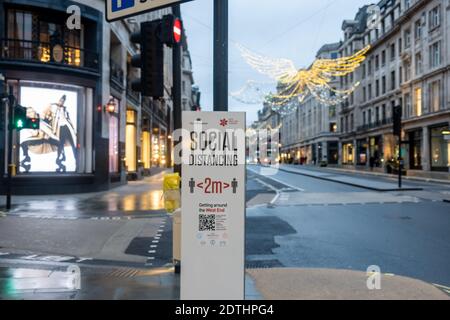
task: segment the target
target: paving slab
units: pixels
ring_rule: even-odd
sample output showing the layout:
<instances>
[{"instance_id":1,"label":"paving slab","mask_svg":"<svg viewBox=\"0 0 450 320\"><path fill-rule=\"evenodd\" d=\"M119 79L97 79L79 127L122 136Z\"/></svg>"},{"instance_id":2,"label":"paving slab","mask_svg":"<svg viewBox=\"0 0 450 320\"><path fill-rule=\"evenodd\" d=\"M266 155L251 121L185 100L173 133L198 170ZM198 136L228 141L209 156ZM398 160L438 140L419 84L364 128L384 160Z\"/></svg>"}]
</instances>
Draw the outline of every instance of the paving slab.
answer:
<instances>
[{"instance_id":1,"label":"paving slab","mask_svg":"<svg viewBox=\"0 0 450 320\"><path fill-rule=\"evenodd\" d=\"M256 269L247 271L253 280L256 288L263 298L269 300L450 300L450 296L434 286L421 281L399 276L391 275L381 275L381 290L369 290L367 286L368 275L364 272L348 270L316 269L279 269Z\"/></svg>"}]
</instances>

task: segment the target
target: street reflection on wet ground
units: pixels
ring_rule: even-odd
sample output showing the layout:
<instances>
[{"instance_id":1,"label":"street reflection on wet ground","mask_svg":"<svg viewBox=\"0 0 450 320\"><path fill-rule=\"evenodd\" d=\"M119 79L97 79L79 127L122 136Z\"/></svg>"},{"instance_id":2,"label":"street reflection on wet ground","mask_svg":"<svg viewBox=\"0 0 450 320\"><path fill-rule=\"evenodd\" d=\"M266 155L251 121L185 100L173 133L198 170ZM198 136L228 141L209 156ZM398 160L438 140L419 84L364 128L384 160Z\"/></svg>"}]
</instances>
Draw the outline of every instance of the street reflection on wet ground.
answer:
<instances>
[{"instance_id":1,"label":"street reflection on wet ground","mask_svg":"<svg viewBox=\"0 0 450 320\"><path fill-rule=\"evenodd\" d=\"M9 214L46 214L67 215L77 217L82 217L96 215L116 215L145 214L160 213L164 211L164 201L162 188L163 176L168 170L136 182L130 182L126 185L104 192L85 194L57 195L58 196L17 196L13 197L13 208ZM0 210L4 210L1 208L3 203L0 203Z\"/></svg>"},{"instance_id":2,"label":"street reflection on wet ground","mask_svg":"<svg viewBox=\"0 0 450 320\"><path fill-rule=\"evenodd\" d=\"M143 300L166 299L179 299L179 276L175 274L173 268L164 268L148 270L125 268L95 268L81 267L78 275L67 271L66 267L41 267L27 269L10 267L0 267L0 299L16 299L77 300L94 299L99 300L110 299L121 300L136 299Z\"/></svg>"}]
</instances>

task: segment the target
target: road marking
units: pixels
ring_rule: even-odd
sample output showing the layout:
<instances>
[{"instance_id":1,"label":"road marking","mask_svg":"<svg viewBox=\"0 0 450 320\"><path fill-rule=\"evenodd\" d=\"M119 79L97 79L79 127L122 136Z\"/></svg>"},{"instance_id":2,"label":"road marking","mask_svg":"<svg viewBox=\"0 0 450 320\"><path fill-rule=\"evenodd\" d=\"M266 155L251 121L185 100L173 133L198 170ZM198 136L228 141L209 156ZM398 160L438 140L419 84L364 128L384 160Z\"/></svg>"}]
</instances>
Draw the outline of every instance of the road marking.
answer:
<instances>
[{"instance_id":1,"label":"road marking","mask_svg":"<svg viewBox=\"0 0 450 320\"><path fill-rule=\"evenodd\" d=\"M155 257L148 257L147 260L155 260Z\"/></svg>"},{"instance_id":2,"label":"road marking","mask_svg":"<svg viewBox=\"0 0 450 320\"><path fill-rule=\"evenodd\" d=\"M159 243L159 241L158 240L154 240L154 241L151 242L153 243Z\"/></svg>"},{"instance_id":3,"label":"road marking","mask_svg":"<svg viewBox=\"0 0 450 320\"><path fill-rule=\"evenodd\" d=\"M156 250L149 250L148 252L149 254L153 254L156 253Z\"/></svg>"},{"instance_id":4,"label":"road marking","mask_svg":"<svg viewBox=\"0 0 450 320\"><path fill-rule=\"evenodd\" d=\"M155 245L151 245L150 248L157 248L159 246Z\"/></svg>"},{"instance_id":5,"label":"road marking","mask_svg":"<svg viewBox=\"0 0 450 320\"><path fill-rule=\"evenodd\" d=\"M450 291L450 287L449 287L442 285L437 284L433 284L433 285L446 291Z\"/></svg>"},{"instance_id":6,"label":"road marking","mask_svg":"<svg viewBox=\"0 0 450 320\"><path fill-rule=\"evenodd\" d=\"M302 192L305 192L306 190L289 184L278 179L271 177L266 177L266 178L277 182L287 186L292 189Z\"/></svg>"}]
</instances>

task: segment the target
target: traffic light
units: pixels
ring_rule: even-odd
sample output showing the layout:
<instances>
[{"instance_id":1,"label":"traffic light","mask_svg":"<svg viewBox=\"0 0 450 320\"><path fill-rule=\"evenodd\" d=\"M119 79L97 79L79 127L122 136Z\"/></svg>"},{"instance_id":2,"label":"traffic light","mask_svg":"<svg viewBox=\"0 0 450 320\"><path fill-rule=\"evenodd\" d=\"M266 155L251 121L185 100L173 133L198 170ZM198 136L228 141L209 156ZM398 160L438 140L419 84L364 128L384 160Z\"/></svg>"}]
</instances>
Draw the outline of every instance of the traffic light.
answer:
<instances>
[{"instance_id":1,"label":"traffic light","mask_svg":"<svg viewBox=\"0 0 450 320\"><path fill-rule=\"evenodd\" d=\"M393 113L393 129L394 135L401 137L402 129L402 107L400 106L395 106L394 105L392 115Z\"/></svg>"},{"instance_id":2,"label":"traffic light","mask_svg":"<svg viewBox=\"0 0 450 320\"><path fill-rule=\"evenodd\" d=\"M136 43L140 45L140 54L133 56L130 63L133 67L141 69L141 78L133 81L131 86L132 90L139 92L144 96L152 97L157 99L164 96L164 44L171 47L180 43L182 38L182 24L181 20L172 15L165 15L163 19L141 23L140 31L133 34L130 39L132 43Z\"/></svg>"},{"instance_id":3,"label":"traffic light","mask_svg":"<svg viewBox=\"0 0 450 320\"><path fill-rule=\"evenodd\" d=\"M20 131L20 130L25 129L31 129L36 130L40 128L40 120L38 117L34 118L28 118L27 115L27 108L26 108L22 106L18 105L14 107L14 115L13 128Z\"/></svg>"},{"instance_id":4,"label":"traffic light","mask_svg":"<svg viewBox=\"0 0 450 320\"><path fill-rule=\"evenodd\" d=\"M158 36L158 31L161 21L154 21L141 23L141 27L140 32L134 33L131 37L132 42L140 44L141 53L132 57L131 64L134 67L141 69L141 78L133 81L131 86L134 91L141 92L142 96L147 96L155 98L159 98L164 96L164 56L163 45Z\"/></svg>"}]
</instances>

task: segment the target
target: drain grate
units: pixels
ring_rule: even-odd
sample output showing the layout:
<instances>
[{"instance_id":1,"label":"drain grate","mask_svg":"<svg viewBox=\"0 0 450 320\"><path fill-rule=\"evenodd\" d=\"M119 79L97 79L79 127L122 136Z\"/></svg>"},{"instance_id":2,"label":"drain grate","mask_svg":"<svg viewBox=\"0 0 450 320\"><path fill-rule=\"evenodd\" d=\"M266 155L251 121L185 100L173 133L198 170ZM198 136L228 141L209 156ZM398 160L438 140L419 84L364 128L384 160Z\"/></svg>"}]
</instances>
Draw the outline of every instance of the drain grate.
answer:
<instances>
[{"instance_id":1,"label":"drain grate","mask_svg":"<svg viewBox=\"0 0 450 320\"><path fill-rule=\"evenodd\" d=\"M132 278L137 276L141 273L140 272L139 270L131 269L116 269L108 274L109 277L122 278Z\"/></svg>"},{"instance_id":2,"label":"drain grate","mask_svg":"<svg viewBox=\"0 0 450 320\"><path fill-rule=\"evenodd\" d=\"M249 269L265 269L278 268L283 267L283 265L280 261L275 259L276 260L267 260L251 261L247 261L246 264L246 268Z\"/></svg>"}]
</instances>

